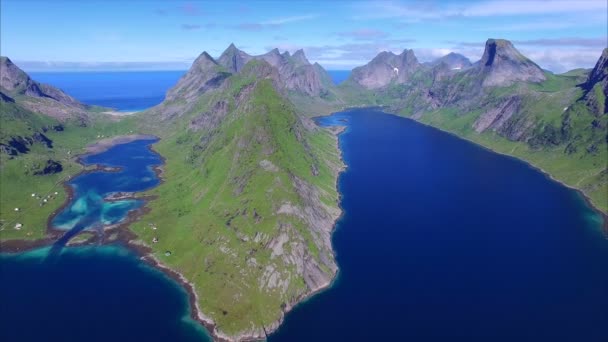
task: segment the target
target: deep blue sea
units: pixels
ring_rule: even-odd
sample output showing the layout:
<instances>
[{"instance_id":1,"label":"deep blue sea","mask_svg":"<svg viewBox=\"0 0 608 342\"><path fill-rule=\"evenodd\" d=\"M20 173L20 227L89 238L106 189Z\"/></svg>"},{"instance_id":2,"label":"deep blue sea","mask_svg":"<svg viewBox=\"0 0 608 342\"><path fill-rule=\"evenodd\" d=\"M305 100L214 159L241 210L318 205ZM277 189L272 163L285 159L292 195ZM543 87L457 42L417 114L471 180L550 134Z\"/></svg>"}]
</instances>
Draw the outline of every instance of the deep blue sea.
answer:
<instances>
[{"instance_id":1,"label":"deep blue sea","mask_svg":"<svg viewBox=\"0 0 608 342\"><path fill-rule=\"evenodd\" d=\"M347 169L338 179L344 213L332 238L340 271L332 287L301 304L288 314L278 332L269 337L271 341L485 341L562 341L607 342L608 332L608 241L601 231L601 218L591 210L577 193L562 186L522 162L489 151L441 131L371 109L342 112L319 120L320 125L347 125L348 130L339 137ZM207 339L203 328L191 320L185 290L120 246L62 247L55 258L48 258L49 248L0 257L0 341L191 341ZM109 191L138 191L156 184L149 167L159 160L146 148L150 141L123 145L110 152L87 158L85 162L121 166L126 174L90 174L93 179L75 178L72 182L84 204L69 207L70 214L56 223L79 222L85 228L92 222L120 220L131 206L108 209L103 199ZM97 87L99 80L118 76L114 73L90 81L84 75L68 76L80 81L64 86L91 90L75 97L104 98L106 91L117 94L127 88L120 80ZM161 100L164 92L152 73L113 107L123 110L141 109L126 107L146 92ZM142 109L154 104L156 100L143 103Z\"/></svg>"},{"instance_id":2,"label":"deep blue sea","mask_svg":"<svg viewBox=\"0 0 608 342\"><path fill-rule=\"evenodd\" d=\"M147 71L115 72L33 72L29 75L36 81L50 84L61 89L73 97L86 104L107 107L122 111L140 111L156 105L163 101L166 91L175 84L186 71Z\"/></svg>"},{"instance_id":3,"label":"deep blue sea","mask_svg":"<svg viewBox=\"0 0 608 342\"><path fill-rule=\"evenodd\" d=\"M324 125L347 125L348 129L339 139L348 169L340 176L339 185L344 213L332 238L340 271L337 279L331 288L296 307L269 341L461 341L465 342L562 341L608 342L608 241L601 231L601 218L591 210L577 193L562 186L520 161L494 153L451 135L409 120L371 110L362 109L337 114L318 120Z\"/></svg>"}]
</instances>

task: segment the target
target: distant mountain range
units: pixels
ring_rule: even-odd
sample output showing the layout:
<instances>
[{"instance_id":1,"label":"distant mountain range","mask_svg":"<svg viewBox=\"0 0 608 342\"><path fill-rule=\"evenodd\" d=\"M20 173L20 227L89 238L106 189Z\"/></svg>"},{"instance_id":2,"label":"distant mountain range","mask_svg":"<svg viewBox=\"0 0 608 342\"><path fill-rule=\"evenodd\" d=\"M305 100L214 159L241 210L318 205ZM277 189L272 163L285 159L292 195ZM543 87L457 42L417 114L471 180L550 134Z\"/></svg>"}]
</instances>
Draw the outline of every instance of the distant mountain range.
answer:
<instances>
[{"instance_id":1,"label":"distant mountain range","mask_svg":"<svg viewBox=\"0 0 608 342\"><path fill-rule=\"evenodd\" d=\"M546 71L519 52L508 40L488 39L482 59L474 63L454 52L430 63L420 63L411 49L398 54L383 51L367 64L354 69L346 81L336 86L321 65L310 63L302 50L280 53L277 49L254 57L231 45L216 59L204 51L178 83L167 92L164 102L146 111L120 120L100 114L55 88L35 82L3 56L0 94L4 121L32 123L12 126L11 131L1 136L0 143L10 147L11 140L45 130L39 114L52 118L55 125L78 121L114 134L134 130L162 137L156 148L166 159L162 184L153 192L158 197L148 205L151 211L133 226L134 231L150 222L166 228L158 244L149 246L156 254L168 250L188 250L162 261L183 275L197 292L206 294L197 301L208 322L213 322L212 333L228 339L261 338L277 327L285 312L302 299L330 283L337 270L331 245L331 231L340 212L336 181L342 165L334 132L317 127L309 117L357 106L381 106L387 111L443 129L502 153L519 157L550 173L555 178L584 192L598 208L608 211L608 144L608 109L606 99L608 88L608 49L604 50L593 70L578 70L559 76ZM1 167L12 167L23 154L8 155L5 147ZM53 135L56 146L86 142L67 138L59 132ZM68 126L73 135L91 127ZM22 182L27 193L28 175L9 181Z\"/></svg>"}]
</instances>

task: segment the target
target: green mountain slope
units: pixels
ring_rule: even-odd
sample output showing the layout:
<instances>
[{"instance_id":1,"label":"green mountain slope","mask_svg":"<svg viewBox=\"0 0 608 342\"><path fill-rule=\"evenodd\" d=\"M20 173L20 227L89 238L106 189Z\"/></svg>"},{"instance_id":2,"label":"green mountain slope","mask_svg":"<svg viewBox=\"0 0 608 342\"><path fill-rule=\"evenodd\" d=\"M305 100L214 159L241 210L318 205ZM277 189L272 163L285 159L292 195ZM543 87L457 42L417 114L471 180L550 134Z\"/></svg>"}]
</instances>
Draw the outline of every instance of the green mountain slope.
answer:
<instances>
[{"instance_id":1,"label":"green mountain slope","mask_svg":"<svg viewBox=\"0 0 608 342\"><path fill-rule=\"evenodd\" d=\"M100 138L129 133L131 127L118 122L112 117L93 111L83 109L82 105L77 106L72 113L72 107L57 103L50 104L52 111L35 112L24 107L23 102L33 101L29 96L10 91L0 86L0 123L0 240L22 239L33 240L46 237L47 217L63 204L67 195L62 182L84 169L76 161L76 155L82 153L87 144ZM58 107L68 116L53 117ZM14 228L21 224L20 230ZM54 101L46 98L46 102Z\"/></svg>"},{"instance_id":2,"label":"green mountain slope","mask_svg":"<svg viewBox=\"0 0 608 342\"><path fill-rule=\"evenodd\" d=\"M163 138L155 147L167 160L163 170L163 184L150 192L158 197L148 205L151 211L132 228L160 261L181 273L194 286L202 312L214 321L218 330L233 337L241 335L264 337L264 331L276 327L284 312L301 298L327 285L337 271L329 239L334 222L340 213L336 185L337 174L342 167L334 135L299 117L294 107L285 97L276 69L264 61L251 60L238 73L225 78L218 88L206 91L176 116L167 121L166 114L172 113L173 99L141 115L157 127L146 127ZM179 82L173 91L192 89L189 75ZM206 74L216 67L210 62L204 72L196 62L192 70ZM151 223L158 229L149 229Z\"/></svg>"}]
</instances>

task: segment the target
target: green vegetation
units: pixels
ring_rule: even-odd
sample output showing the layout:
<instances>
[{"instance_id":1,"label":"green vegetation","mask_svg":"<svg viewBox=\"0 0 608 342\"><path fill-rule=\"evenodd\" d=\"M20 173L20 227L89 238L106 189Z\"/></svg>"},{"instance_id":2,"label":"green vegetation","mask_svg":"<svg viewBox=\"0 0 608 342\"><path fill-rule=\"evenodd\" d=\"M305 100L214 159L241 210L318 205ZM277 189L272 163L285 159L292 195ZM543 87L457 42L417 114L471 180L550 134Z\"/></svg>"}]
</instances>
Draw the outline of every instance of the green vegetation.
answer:
<instances>
[{"instance_id":1,"label":"green vegetation","mask_svg":"<svg viewBox=\"0 0 608 342\"><path fill-rule=\"evenodd\" d=\"M268 80L257 81L248 76L231 76L229 88L225 92L204 94L190 111L171 124L175 127L161 129L156 133L164 137L154 148L167 159L163 171L164 183L148 193L159 197L147 205L152 211L131 227L143 241L152 248L156 257L182 274L195 285L203 312L214 320L222 332L234 334L271 325L282 316L282 308L309 291L298 266L286 256L297 259L304 246L329 280L333 275L333 270L321 260L321 255L331 256L330 246L317 242L322 236L301 217L279 210L286 204L300 208L311 207L310 199L302 196L296 179L300 179L317 189L321 202L337 211L338 194L335 186L337 170L341 165L333 134L321 129L306 130L301 123L293 106L279 95ZM217 128L199 131L185 127L191 118L218 101L228 101L230 111ZM269 247L280 241L280 236L287 238L280 251ZM255 61L246 67L257 67ZM158 238L158 243L151 242L154 237Z\"/></svg>"},{"instance_id":2,"label":"green vegetation","mask_svg":"<svg viewBox=\"0 0 608 342\"><path fill-rule=\"evenodd\" d=\"M546 81L540 84L531 85L529 87L542 93L535 93L525 90L519 116L512 119L513 125L518 121L528 122L529 128L523 128L523 139L509 139L508 134L513 132L505 131L486 130L481 135L473 129L473 125L483 113L483 109L464 113L456 108L446 108L426 113L421 116L421 122L450 132L498 152L519 158L547 172L554 178L571 187L582 190L601 211L608 212L608 173L607 169L608 151L606 132L608 125L608 116L604 115L597 117L590 112L584 101L576 101L582 94L581 89L575 90L572 78L552 74ZM514 93L496 88L485 101L490 101L494 98L496 103L500 102L501 95ZM600 86L594 88L599 103L604 98ZM569 105L563 106L564 98L569 101Z\"/></svg>"},{"instance_id":3,"label":"green vegetation","mask_svg":"<svg viewBox=\"0 0 608 342\"><path fill-rule=\"evenodd\" d=\"M76 156L84 152L84 146L101 138L127 134L133 128L127 124L118 122L113 118L100 114L91 114L91 121L84 128L80 123L69 121L63 123L49 117L31 112L13 103L1 103L0 119L2 126L0 137L0 143L7 144L11 137L31 138L34 133L42 133L52 141L52 149L39 141L27 146L30 151L12 157L5 153L0 153L0 183L2 184L0 194L0 239L38 239L46 236L46 225L48 217L64 203L67 195L62 183L82 170L82 166L76 162ZM49 159L61 163L63 171L49 174L35 174ZM16 224L22 224L21 229L15 229ZM53 127L62 127L58 131Z\"/></svg>"}]
</instances>

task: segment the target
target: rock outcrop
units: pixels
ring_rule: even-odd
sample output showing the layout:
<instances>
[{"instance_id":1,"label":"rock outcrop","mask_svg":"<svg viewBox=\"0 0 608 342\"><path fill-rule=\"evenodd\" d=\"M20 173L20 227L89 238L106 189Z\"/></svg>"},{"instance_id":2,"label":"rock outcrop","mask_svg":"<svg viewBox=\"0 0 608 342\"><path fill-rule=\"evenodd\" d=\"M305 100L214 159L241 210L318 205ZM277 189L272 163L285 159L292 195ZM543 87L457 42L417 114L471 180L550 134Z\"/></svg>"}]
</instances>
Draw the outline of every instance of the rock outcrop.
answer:
<instances>
[{"instance_id":1,"label":"rock outcrop","mask_svg":"<svg viewBox=\"0 0 608 342\"><path fill-rule=\"evenodd\" d=\"M231 74L220 66L207 52L203 52L193 63L191 67L186 74L181 77L177 84L168 91L166 95L166 101L174 101L179 99L189 103L194 101L201 95L211 89L218 88L227 77Z\"/></svg>"},{"instance_id":2,"label":"rock outcrop","mask_svg":"<svg viewBox=\"0 0 608 342\"><path fill-rule=\"evenodd\" d=\"M470 68L472 64L469 59L462 55L454 52L450 52L450 53L433 61L433 62L429 63L430 66L436 66L441 64L445 64L449 70L462 70Z\"/></svg>"},{"instance_id":3,"label":"rock outcrop","mask_svg":"<svg viewBox=\"0 0 608 342\"><path fill-rule=\"evenodd\" d=\"M2 102L15 102L15 97L19 98L19 104L30 111L47 115L62 120L73 119L75 118L83 122L88 121L87 110L88 107L65 93L61 90L46 84L39 83L33 80L7 57L0 57L0 97Z\"/></svg>"},{"instance_id":4,"label":"rock outcrop","mask_svg":"<svg viewBox=\"0 0 608 342\"><path fill-rule=\"evenodd\" d=\"M510 41L502 39L490 39L486 42L484 52L481 60L474 65L473 70L481 78L483 87L494 86L507 86L517 82L541 82L546 80L543 70L536 64L523 55L514 47Z\"/></svg>"},{"instance_id":5,"label":"rock outcrop","mask_svg":"<svg viewBox=\"0 0 608 342\"><path fill-rule=\"evenodd\" d=\"M411 75L421 67L421 66L414 54L413 50L404 50L401 54L397 55L391 52L384 51L377 55L372 61L365 65L354 69L349 78L354 82L368 89L375 89L385 87L391 83L402 84L408 81Z\"/></svg>"},{"instance_id":6,"label":"rock outcrop","mask_svg":"<svg viewBox=\"0 0 608 342\"><path fill-rule=\"evenodd\" d=\"M232 72L239 72L247 62L249 62L253 57L246 53L240 50L232 43L231 43L218 59L218 63L226 68Z\"/></svg>"},{"instance_id":7,"label":"rock outcrop","mask_svg":"<svg viewBox=\"0 0 608 342\"><path fill-rule=\"evenodd\" d=\"M250 55L240 50L232 44L222 53L217 62L231 72L235 73L240 72L247 63L252 60L262 60L266 62L277 70L281 81L286 89L311 97L320 96L327 92L331 84L331 79L324 69L318 65L314 65L309 62L306 57L303 50L298 50L291 56L288 51L281 54L278 49L274 49L264 54L255 56Z\"/></svg>"},{"instance_id":8,"label":"rock outcrop","mask_svg":"<svg viewBox=\"0 0 608 342\"><path fill-rule=\"evenodd\" d=\"M608 97L608 48L605 49L592 70L583 86L585 91L584 98L591 111L597 116L608 113L608 102L605 97Z\"/></svg>"}]
</instances>

